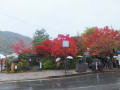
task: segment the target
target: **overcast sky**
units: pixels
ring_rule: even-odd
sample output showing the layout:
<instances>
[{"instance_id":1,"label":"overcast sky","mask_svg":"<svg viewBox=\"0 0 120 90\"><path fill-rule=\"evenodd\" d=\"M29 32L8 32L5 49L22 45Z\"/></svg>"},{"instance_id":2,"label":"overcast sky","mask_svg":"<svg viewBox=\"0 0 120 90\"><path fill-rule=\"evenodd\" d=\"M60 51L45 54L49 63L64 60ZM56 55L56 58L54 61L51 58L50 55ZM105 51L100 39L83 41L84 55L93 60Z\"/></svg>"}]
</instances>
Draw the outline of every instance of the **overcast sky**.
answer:
<instances>
[{"instance_id":1,"label":"overcast sky","mask_svg":"<svg viewBox=\"0 0 120 90\"><path fill-rule=\"evenodd\" d=\"M0 0L0 30L6 31L4 30L16 32L27 36L32 37L36 29L38 29L45 28L50 35L50 36L54 37L57 36L58 33L68 34L72 35L72 36L77 34L77 32L81 33L86 27L90 27L94 26L103 27L107 25L116 29L120 29L120 0Z\"/></svg>"}]
</instances>

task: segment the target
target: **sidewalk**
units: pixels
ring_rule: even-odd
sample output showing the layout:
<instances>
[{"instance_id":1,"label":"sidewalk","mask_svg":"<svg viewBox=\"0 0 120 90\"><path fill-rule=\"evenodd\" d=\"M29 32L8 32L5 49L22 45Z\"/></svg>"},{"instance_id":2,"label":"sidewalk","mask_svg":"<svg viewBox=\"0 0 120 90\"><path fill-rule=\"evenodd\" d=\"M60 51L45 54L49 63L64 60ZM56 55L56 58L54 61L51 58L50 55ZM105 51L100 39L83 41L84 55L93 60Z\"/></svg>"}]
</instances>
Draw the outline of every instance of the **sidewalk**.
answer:
<instances>
[{"instance_id":1,"label":"sidewalk","mask_svg":"<svg viewBox=\"0 0 120 90\"><path fill-rule=\"evenodd\" d=\"M44 71L35 72L31 72L17 73L9 73L11 74L4 73L0 73L0 82L13 81L19 81L30 80L45 79L51 78L54 77L60 77L65 76L65 71L63 70L42 70ZM68 72L67 70L66 76L74 75L81 74L83 73L74 72L76 71L74 70L69 70ZM90 73L90 71L86 71L88 72L82 72L85 74L86 73Z\"/></svg>"},{"instance_id":2,"label":"sidewalk","mask_svg":"<svg viewBox=\"0 0 120 90\"><path fill-rule=\"evenodd\" d=\"M66 76L79 75L90 74L94 73L90 70L87 70L87 72L83 72L79 73L74 70L70 70L66 72L68 73L65 74L65 71L63 70L42 70L44 71L35 72L31 72L17 73L8 73L10 74L4 73L0 73L0 82L6 82L21 81L33 80L46 79L55 78L64 77L66 75ZM120 71L119 69L115 69L111 70L105 70L105 72L113 72Z\"/></svg>"}]
</instances>

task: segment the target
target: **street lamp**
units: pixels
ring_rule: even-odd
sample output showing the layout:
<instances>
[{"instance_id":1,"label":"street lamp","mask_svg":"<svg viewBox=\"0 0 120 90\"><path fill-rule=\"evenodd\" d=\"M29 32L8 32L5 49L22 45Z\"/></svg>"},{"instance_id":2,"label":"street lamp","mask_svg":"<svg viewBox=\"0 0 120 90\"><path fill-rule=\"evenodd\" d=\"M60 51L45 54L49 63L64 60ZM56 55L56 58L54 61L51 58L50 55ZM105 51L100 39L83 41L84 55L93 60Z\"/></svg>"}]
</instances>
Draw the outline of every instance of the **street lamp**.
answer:
<instances>
[{"instance_id":1,"label":"street lamp","mask_svg":"<svg viewBox=\"0 0 120 90\"><path fill-rule=\"evenodd\" d=\"M67 53L67 49L69 46L69 41L67 40L63 40L62 43L63 48L65 48L65 75L66 73L66 59Z\"/></svg>"}]
</instances>

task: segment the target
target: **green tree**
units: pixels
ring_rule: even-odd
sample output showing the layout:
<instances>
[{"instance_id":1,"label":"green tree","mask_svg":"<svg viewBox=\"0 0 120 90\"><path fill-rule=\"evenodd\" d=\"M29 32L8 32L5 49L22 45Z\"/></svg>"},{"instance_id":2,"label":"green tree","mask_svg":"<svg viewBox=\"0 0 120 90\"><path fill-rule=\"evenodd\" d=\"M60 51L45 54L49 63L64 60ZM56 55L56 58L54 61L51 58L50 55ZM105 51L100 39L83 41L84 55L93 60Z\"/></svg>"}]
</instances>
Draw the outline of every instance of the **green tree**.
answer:
<instances>
[{"instance_id":1,"label":"green tree","mask_svg":"<svg viewBox=\"0 0 120 90\"><path fill-rule=\"evenodd\" d=\"M44 41L47 37L48 39L49 35L46 31L45 29L40 29L42 30L36 30L36 31L33 37L34 40L33 41L34 43L33 44L34 46L39 45L43 42L41 41Z\"/></svg>"},{"instance_id":2,"label":"green tree","mask_svg":"<svg viewBox=\"0 0 120 90\"><path fill-rule=\"evenodd\" d=\"M90 27L92 28L88 28L84 31L85 32L80 35L79 34L76 36L74 36L75 41L76 41L78 52L79 55L83 55L86 50L85 43L84 45L85 40L84 36L87 35L94 33L92 32L98 27Z\"/></svg>"},{"instance_id":3,"label":"green tree","mask_svg":"<svg viewBox=\"0 0 120 90\"><path fill-rule=\"evenodd\" d=\"M82 33L83 36L86 35L93 33L93 31L98 27L90 27L92 28L87 28L83 34Z\"/></svg>"}]
</instances>

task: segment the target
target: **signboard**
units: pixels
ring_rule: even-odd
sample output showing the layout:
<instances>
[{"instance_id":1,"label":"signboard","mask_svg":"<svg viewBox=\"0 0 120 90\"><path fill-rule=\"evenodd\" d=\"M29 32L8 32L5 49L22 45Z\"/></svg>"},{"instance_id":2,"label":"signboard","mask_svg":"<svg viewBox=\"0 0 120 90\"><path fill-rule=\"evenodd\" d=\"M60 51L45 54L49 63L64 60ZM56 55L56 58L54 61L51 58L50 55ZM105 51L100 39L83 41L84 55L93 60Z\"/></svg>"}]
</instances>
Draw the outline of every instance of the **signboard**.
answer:
<instances>
[{"instance_id":1,"label":"signboard","mask_svg":"<svg viewBox=\"0 0 120 90\"><path fill-rule=\"evenodd\" d=\"M63 40L62 45L64 47L69 47L69 41L67 40Z\"/></svg>"},{"instance_id":2,"label":"signboard","mask_svg":"<svg viewBox=\"0 0 120 90\"><path fill-rule=\"evenodd\" d=\"M42 69L42 62L40 62L40 69Z\"/></svg>"}]
</instances>

